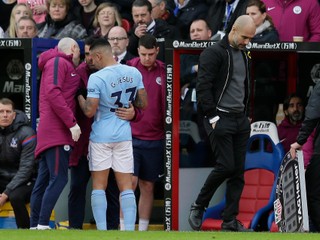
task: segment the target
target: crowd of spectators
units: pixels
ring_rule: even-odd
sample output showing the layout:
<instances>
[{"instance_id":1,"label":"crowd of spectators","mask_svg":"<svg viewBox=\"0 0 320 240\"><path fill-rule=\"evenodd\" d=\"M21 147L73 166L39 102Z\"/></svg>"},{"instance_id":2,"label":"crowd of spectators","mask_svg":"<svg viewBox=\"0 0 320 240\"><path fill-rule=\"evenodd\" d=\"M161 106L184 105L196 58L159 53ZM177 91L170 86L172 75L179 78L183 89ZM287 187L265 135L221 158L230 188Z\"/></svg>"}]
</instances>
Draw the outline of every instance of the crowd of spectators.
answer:
<instances>
[{"instance_id":1,"label":"crowd of spectators","mask_svg":"<svg viewBox=\"0 0 320 240\"><path fill-rule=\"evenodd\" d=\"M161 30L165 24L164 30L175 34L167 34L163 33L159 36L155 35L158 41L162 38L172 38L189 39L189 28L194 19L206 19L212 32L212 40L219 40L227 33L237 17L246 13L254 18L257 26L257 35L253 40L270 42L277 41L292 41L294 36L302 36L304 41L315 42L320 41L320 5L318 0L305 1L301 0L291 0L287 1L277 0L202 0L198 1L192 0L150 0L151 9L148 7L147 20L139 19L133 13L135 8L143 6L143 1L131 1L93 0L36 0L32 1L20 0L1 0L0 5L0 37L17 37L15 31L17 19L23 15L31 15L37 24L39 37L60 39L66 36L81 40L88 36L94 35L105 36L113 25L122 26L125 20L130 39L140 38L141 33L136 31L138 24L151 24L147 27L154 27L153 19L158 24L158 20L161 20ZM152 30L157 32L157 27ZM17 10L18 6L23 9ZM161 52L158 57L161 59Z\"/></svg>"},{"instance_id":2,"label":"crowd of spectators","mask_svg":"<svg viewBox=\"0 0 320 240\"><path fill-rule=\"evenodd\" d=\"M33 17L32 12L30 8L24 4L19 4L18 2L13 8L11 12L10 18L9 25L4 35L6 37L13 38L17 37L16 32L16 25L18 21L21 17L26 16Z\"/></svg>"}]
</instances>

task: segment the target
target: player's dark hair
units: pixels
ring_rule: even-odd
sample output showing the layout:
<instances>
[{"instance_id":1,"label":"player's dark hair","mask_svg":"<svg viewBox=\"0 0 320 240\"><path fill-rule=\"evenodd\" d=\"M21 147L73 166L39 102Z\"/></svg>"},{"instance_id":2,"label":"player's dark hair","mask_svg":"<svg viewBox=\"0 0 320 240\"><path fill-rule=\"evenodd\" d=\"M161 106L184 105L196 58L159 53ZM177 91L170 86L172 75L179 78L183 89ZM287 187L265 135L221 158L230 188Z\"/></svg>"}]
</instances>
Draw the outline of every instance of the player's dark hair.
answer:
<instances>
[{"instance_id":1,"label":"player's dark hair","mask_svg":"<svg viewBox=\"0 0 320 240\"><path fill-rule=\"evenodd\" d=\"M107 39L103 38L96 38L98 39L94 39L90 47L90 51L91 51L98 48L103 47L110 47L110 44Z\"/></svg>"},{"instance_id":2,"label":"player's dark hair","mask_svg":"<svg viewBox=\"0 0 320 240\"><path fill-rule=\"evenodd\" d=\"M158 44L155 37L154 36L149 34L146 34L142 36L139 40L138 46L140 47L141 46L145 47L146 49L150 49L157 48L158 46Z\"/></svg>"},{"instance_id":3,"label":"player's dark hair","mask_svg":"<svg viewBox=\"0 0 320 240\"><path fill-rule=\"evenodd\" d=\"M96 39L100 38L100 37L93 35L88 37L84 40L84 44L90 46L91 46Z\"/></svg>"}]
</instances>

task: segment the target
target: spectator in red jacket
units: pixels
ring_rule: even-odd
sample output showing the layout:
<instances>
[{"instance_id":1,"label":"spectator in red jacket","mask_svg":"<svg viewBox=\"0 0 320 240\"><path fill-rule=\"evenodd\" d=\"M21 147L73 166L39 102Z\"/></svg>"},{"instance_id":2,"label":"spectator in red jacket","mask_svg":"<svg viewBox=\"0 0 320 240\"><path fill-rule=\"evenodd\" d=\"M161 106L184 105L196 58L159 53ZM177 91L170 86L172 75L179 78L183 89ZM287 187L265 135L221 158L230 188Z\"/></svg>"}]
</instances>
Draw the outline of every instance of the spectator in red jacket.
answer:
<instances>
[{"instance_id":1,"label":"spectator in red jacket","mask_svg":"<svg viewBox=\"0 0 320 240\"><path fill-rule=\"evenodd\" d=\"M290 145L295 142L303 122L305 109L302 98L295 93L293 93L287 97L284 102L283 108L285 115L285 119L279 124L278 128L278 132L279 138L283 145L285 152L288 152L290 149ZM310 160L314 150L314 145L315 129L308 138L306 143L302 146L304 160L304 164L305 168L306 168Z\"/></svg>"},{"instance_id":2,"label":"spectator in red jacket","mask_svg":"<svg viewBox=\"0 0 320 240\"><path fill-rule=\"evenodd\" d=\"M278 133L280 141L281 141L284 148L285 152L288 152L290 149L290 145L296 141L296 138L301 127L302 122L304 117L304 107L303 103L302 98L295 93L293 93L286 98L283 105L283 108L285 116L284 120L279 124L278 129Z\"/></svg>"}]
</instances>

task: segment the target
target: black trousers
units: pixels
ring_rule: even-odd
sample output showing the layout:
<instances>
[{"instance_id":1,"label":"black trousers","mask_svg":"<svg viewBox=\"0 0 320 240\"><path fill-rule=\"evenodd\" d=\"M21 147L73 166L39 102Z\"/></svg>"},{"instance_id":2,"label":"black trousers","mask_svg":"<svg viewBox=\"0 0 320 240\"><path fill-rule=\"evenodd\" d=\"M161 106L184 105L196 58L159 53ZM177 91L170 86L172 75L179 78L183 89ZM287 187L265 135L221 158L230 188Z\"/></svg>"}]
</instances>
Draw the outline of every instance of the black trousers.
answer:
<instances>
[{"instance_id":1,"label":"black trousers","mask_svg":"<svg viewBox=\"0 0 320 240\"><path fill-rule=\"evenodd\" d=\"M305 174L306 180L307 201L308 205L308 213L314 227L317 232L320 232L320 135L316 133L316 137L314 140L314 152L311 158Z\"/></svg>"},{"instance_id":2,"label":"black trousers","mask_svg":"<svg viewBox=\"0 0 320 240\"><path fill-rule=\"evenodd\" d=\"M84 156L79 159L79 162L77 166L72 166L70 169L71 174L70 189L68 197L68 209L69 227L73 229L82 229L85 216L86 195L87 185L91 175L88 165L88 161Z\"/></svg>"},{"instance_id":3,"label":"black trousers","mask_svg":"<svg viewBox=\"0 0 320 240\"><path fill-rule=\"evenodd\" d=\"M239 202L244 185L244 167L247 141L250 135L250 123L247 117L242 113L232 114L219 112L220 119L217 123L214 130L206 118L204 121L204 126L207 132L213 152L213 156L215 164L213 169L207 178L195 202L203 207L207 207L212 197L219 186L227 179L226 200L226 206L223 213L223 221L230 221L235 219L239 211Z\"/></svg>"},{"instance_id":4,"label":"black trousers","mask_svg":"<svg viewBox=\"0 0 320 240\"><path fill-rule=\"evenodd\" d=\"M28 211L26 207L26 204L30 202L31 193L35 182L33 181L18 187L10 192L9 200L12 206L14 213L17 227L20 228L25 229L29 229L30 225L30 219ZM5 190L0 188L1 192Z\"/></svg>"}]
</instances>

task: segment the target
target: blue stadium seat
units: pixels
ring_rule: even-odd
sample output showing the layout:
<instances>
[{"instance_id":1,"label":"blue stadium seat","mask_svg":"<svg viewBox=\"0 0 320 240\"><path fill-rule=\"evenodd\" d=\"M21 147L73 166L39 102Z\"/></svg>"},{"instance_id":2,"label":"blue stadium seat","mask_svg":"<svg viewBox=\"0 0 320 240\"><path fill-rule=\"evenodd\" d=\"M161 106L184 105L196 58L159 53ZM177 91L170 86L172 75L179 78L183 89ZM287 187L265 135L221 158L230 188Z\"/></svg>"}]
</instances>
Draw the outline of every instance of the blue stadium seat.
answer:
<instances>
[{"instance_id":1,"label":"blue stadium seat","mask_svg":"<svg viewBox=\"0 0 320 240\"><path fill-rule=\"evenodd\" d=\"M258 231L262 224L267 230L267 219L273 208L273 203L275 199L275 193L276 179L279 168L284 155L284 150L279 140L276 125L270 122L260 121L251 124L251 134L247 146L247 150L245 164L245 185L240 199L238 220L242 222L245 227ZM204 215L201 230L221 230L222 214L225 204L225 198L220 203L207 209Z\"/></svg>"}]
</instances>

